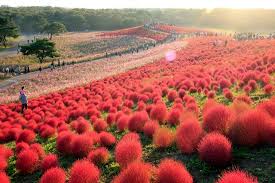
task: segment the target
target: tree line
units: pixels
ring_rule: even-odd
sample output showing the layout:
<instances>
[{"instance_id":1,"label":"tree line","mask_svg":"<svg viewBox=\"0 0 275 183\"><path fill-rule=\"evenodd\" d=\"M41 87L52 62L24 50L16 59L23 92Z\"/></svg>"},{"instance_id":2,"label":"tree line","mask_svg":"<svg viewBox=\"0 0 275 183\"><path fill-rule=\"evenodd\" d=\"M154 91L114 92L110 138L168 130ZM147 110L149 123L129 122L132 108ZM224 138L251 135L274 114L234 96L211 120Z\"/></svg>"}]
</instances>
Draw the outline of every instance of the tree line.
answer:
<instances>
[{"instance_id":1,"label":"tree line","mask_svg":"<svg viewBox=\"0 0 275 183\"><path fill-rule=\"evenodd\" d=\"M228 29L235 31L251 31L264 32L275 31L275 10L254 9L248 10L219 9L215 9L211 11L203 9L124 9L120 10L116 9L71 9L47 7L17 7L19 8L1 6L0 9L0 16L11 17L21 33L39 33L44 31L46 26L54 22L61 23L69 31L87 31L110 30L140 25L153 22L159 22L184 26L188 26L204 28Z\"/></svg>"}]
</instances>

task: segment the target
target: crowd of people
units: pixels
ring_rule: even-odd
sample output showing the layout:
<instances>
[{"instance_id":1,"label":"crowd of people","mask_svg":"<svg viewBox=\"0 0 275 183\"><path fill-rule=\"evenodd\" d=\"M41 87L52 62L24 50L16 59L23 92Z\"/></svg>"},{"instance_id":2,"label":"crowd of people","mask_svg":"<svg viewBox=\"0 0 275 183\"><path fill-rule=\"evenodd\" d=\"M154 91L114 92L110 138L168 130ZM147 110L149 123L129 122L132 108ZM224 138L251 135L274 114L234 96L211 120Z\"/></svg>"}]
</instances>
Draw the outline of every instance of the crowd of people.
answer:
<instances>
[{"instance_id":1,"label":"crowd of people","mask_svg":"<svg viewBox=\"0 0 275 183\"><path fill-rule=\"evenodd\" d=\"M249 32L247 33L239 33L235 32L233 35L233 38L236 40L240 41L251 40L266 39L275 39L275 33L264 34L256 33Z\"/></svg>"}]
</instances>

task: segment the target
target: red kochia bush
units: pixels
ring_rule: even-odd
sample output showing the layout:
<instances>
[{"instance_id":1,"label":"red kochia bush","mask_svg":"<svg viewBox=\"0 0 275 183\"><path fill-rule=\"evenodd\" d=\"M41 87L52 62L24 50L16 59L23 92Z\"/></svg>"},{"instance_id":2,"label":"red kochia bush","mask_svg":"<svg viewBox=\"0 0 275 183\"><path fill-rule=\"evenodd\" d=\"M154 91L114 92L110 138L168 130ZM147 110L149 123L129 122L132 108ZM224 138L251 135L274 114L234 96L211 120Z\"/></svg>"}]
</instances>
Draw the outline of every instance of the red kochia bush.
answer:
<instances>
[{"instance_id":1,"label":"red kochia bush","mask_svg":"<svg viewBox=\"0 0 275 183\"><path fill-rule=\"evenodd\" d=\"M220 178L215 182L217 183L258 183L257 178L250 175L247 172L239 170L231 170L233 171L228 171L224 172Z\"/></svg>"},{"instance_id":2,"label":"red kochia bush","mask_svg":"<svg viewBox=\"0 0 275 183\"><path fill-rule=\"evenodd\" d=\"M17 138L16 142L25 142L29 144L33 142L35 139L35 133L33 131L26 129L24 130L20 133L18 138Z\"/></svg>"},{"instance_id":3,"label":"red kochia bush","mask_svg":"<svg viewBox=\"0 0 275 183\"><path fill-rule=\"evenodd\" d=\"M157 175L156 179L158 180L155 182L160 183L193 183L193 179L189 172L188 172L183 164L174 160L170 159L165 159L161 161L158 167Z\"/></svg>"},{"instance_id":4,"label":"red kochia bush","mask_svg":"<svg viewBox=\"0 0 275 183\"><path fill-rule=\"evenodd\" d=\"M131 163L126 169L122 170L120 174L111 182L113 183L150 183L150 181L152 174L152 167L150 164L146 164L141 162L133 162L135 163Z\"/></svg>"},{"instance_id":5,"label":"red kochia bush","mask_svg":"<svg viewBox=\"0 0 275 183\"><path fill-rule=\"evenodd\" d=\"M94 130L98 132L105 131L108 126L108 124L102 119L97 119L95 123L94 124Z\"/></svg>"},{"instance_id":6,"label":"red kochia bush","mask_svg":"<svg viewBox=\"0 0 275 183\"><path fill-rule=\"evenodd\" d=\"M198 120L196 119L191 119L187 120L183 123L177 128L176 137L176 142L179 149L184 153L191 153L195 151L202 135L203 131Z\"/></svg>"},{"instance_id":7,"label":"red kochia bush","mask_svg":"<svg viewBox=\"0 0 275 183\"><path fill-rule=\"evenodd\" d=\"M45 154L45 152L41 144L37 143L32 144L30 145L30 149L36 152L39 157L40 161L41 160L44 158Z\"/></svg>"},{"instance_id":8,"label":"red kochia bush","mask_svg":"<svg viewBox=\"0 0 275 183\"><path fill-rule=\"evenodd\" d=\"M152 120L156 120L160 122L162 124L164 124L167 116L167 109L165 105L163 104L157 104L153 106L150 112L150 117Z\"/></svg>"},{"instance_id":9,"label":"red kochia bush","mask_svg":"<svg viewBox=\"0 0 275 183\"><path fill-rule=\"evenodd\" d=\"M117 125L117 129L120 131L124 131L128 126L128 124L130 117L127 115L122 114L118 119L116 125Z\"/></svg>"},{"instance_id":10,"label":"red kochia bush","mask_svg":"<svg viewBox=\"0 0 275 183\"><path fill-rule=\"evenodd\" d=\"M151 137L153 136L155 132L159 127L159 126L158 122L153 121L150 121L146 122L143 128L143 131L146 136Z\"/></svg>"},{"instance_id":11,"label":"red kochia bush","mask_svg":"<svg viewBox=\"0 0 275 183\"><path fill-rule=\"evenodd\" d=\"M62 153L66 154L70 154L71 152L71 143L74 136L71 132L62 132L58 135L57 140L57 150Z\"/></svg>"},{"instance_id":12,"label":"red kochia bush","mask_svg":"<svg viewBox=\"0 0 275 183\"><path fill-rule=\"evenodd\" d=\"M1 172L0 173L0 182L3 183L10 183L10 179L9 178L6 174L7 173Z\"/></svg>"},{"instance_id":13,"label":"red kochia bush","mask_svg":"<svg viewBox=\"0 0 275 183\"><path fill-rule=\"evenodd\" d=\"M64 170L60 168L54 167L56 168L52 168L46 171L41 178L39 183L65 183L66 181L66 175Z\"/></svg>"},{"instance_id":14,"label":"red kochia bush","mask_svg":"<svg viewBox=\"0 0 275 183\"><path fill-rule=\"evenodd\" d=\"M216 131L225 134L232 120L233 115L230 109L227 107L223 105L216 105L212 107L203 115L203 129L207 131L207 132L211 132Z\"/></svg>"},{"instance_id":15,"label":"red kochia bush","mask_svg":"<svg viewBox=\"0 0 275 183\"><path fill-rule=\"evenodd\" d=\"M28 149L23 151L18 154L16 162L16 169L20 172L25 174L28 173L32 173L38 168L39 164L39 157L37 153L35 151L31 150Z\"/></svg>"},{"instance_id":16,"label":"red kochia bush","mask_svg":"<svg viewBox=\"0 0 275 183\"><path fill-rule=\"evenodd\" d=\"M153 136L153 141L154 145L158 148L165 148L171 146L174 141L174 135L172 131L170 129L166 128L162 127L164 128L160 128L156 130Z\"/></svg>"},{"instance_id":17,"label":"red kochia bush","mask_svg":"<svg viewBox=\"0 0 275 183\"><path fill-rule=\"evenodd\" d=\"M18 142L20 143L16 143L16 147L15 150L16 154L19 154L21 151L29 149L29 144L28 144L24 142Z\"/></svg>"},{"instance_id":18,"label":"red kochia bush","mask_svg":"<svg viewBox=\"0 0 275 183\"><path fill-rule=\"evenodd\" d=\"M231 158L231 144L230 142L226 137L221 134L214 132L207 134L200 142L198 146L198 150L200 158L201 159L206 162L212 165L217 166L224 166L230 162Z\"/></svg>"},{"instance_id":19,"label":"red kochia bush","mask_svg":"<svg viewBox=\"0 0 275 183\"><path fill-rule=\"evenodd\" d=\"M104 164L108 162L110 154L109 156L109 154L108 150L106 148L102 147L101 147L99 148L98 148L94 150L89 153L88 158L91 162L97 165Z\"/></svg>"},{"instance_id":20,"label":"red kochia bush","mask_svg":"<svg viewBox=\"0 0 275 183\"><path fill-rule=\"evenodd\" d=\"M182 111L181 113L180 109L174 108L176 109L173 109L169 112L167 122L171 125L178 125L180 123Z\"/></svg>"},{"instance_id":21,"label":"red kochia bush","mask_svg":"<svg viewBox=\"0 0 275 183\"><path fill-rule=\"evenodd\" d=\"M264 90L265 94L269 95L272 94L273 90L273 86L271 84L267 84L264 88Z\"/></svg>"},{"instance_id":22,"label":"red kochia bush","mask_svg":"<svg viewBox=\"0 0 275 183\"><path fill-rule=\"evenodd\" d=\"M77 157L83 157L87 155L92 150L94 142L92 138L87 134L80 134L82 135L77 135L72 139L71 150L73 155Z\"/></svg>"},{"instance_id":23,"label":"red kochia bush","mask_svg":"<svg viewBox=\"0 0 275 183\"><path fill-rule=\"evenodd\" d=\"M230 128L229 133L229 135L233 142L237 144L242 145L253 146L263 142L266 142L268 137L268 133L267 133L270 127L271 121L271 120L269 116L265 111L255 109L253 110L246 111L240 114L240 115L235 121Z\"/></svg>"},{"instance_id":24,"label":"red kochia bush","mask_svg":"<svg viewBox=\"0 0 275 183\"><path fill-rule=\"evenodd\" d=\"M71 173L69 183L98 183L99 181L100 176L100 172L98 168L92 163L87 160L79 160L75 162L74 162L71 169Z\"/></svg>"},{"instance_id":25,"label":"red kochia bush","mask_svg":"<svg viewBox=\"0 0 275 183\"><path fill-rule=\"evenodd\" d=\"M124 139L118 142L118 143L115 148L115 158L119 165L123 168L124 168L129 164L142 158L142 148L141 144L139 140L134 140L127 138L129 139Z\"/></svg>"},{"instance_id":26,"label":"red kochia bush","mask_svg":"<svg viewBox=\"0 0 275 183\"><path fill-rule=\"evenodd\" d=\"M58 160L57 155L53 154L48 154L48 155L44 157L43 161L41 163L41 167L43 171L45 171L49 169L54 167L58 167L59 165L59 164Z\"/></svg>"},{"instance_id":27,"label":"red kochia bush","mask_svg":"<svg viewBox=\"0 0 275 183\"><path fill-rule=\"evenodd\" d=\"M175 90L171 90L170 92L169 90L167 97L170 102L173 102L178 96L177 92Z\"/></svg>"},{"instance_id":28,"label":"red kochia bush","mask_svg":"<svg viewBox=\"0 0 275 183\"><path fill-rule=\"evenodd\" d=\"M139 134L134 132L129 132L131 133L128 133L121 138L121 142L123 140L132 140L139 141L140 139L140 138Z\"/></svg>"},{"instance_id":29,"label":"red kochia bush","mask_svg":"<svg viewBox=\"0 0 275 183\"><path fill-rule=\"evenodd\" d=\"M106 132L101 132L99 135L100 140L100 144L103 146L109 146L113 145L116 141L115 137L110 133Z\"/></svg>"},{"instance_id":30,"label":"red kochia bush","mask_svg":"<svg viewBox=\"0 0 275 183\"><path fill-rule=\"evenodd\" d=\"M130 117L128 125L128 129L131 131L140 131L138 132L142 131L143 127L147 120L148 121L149 119L148 114L144 111L138 111L140 112L136 112Z\"/></svg>"}]
</instances>

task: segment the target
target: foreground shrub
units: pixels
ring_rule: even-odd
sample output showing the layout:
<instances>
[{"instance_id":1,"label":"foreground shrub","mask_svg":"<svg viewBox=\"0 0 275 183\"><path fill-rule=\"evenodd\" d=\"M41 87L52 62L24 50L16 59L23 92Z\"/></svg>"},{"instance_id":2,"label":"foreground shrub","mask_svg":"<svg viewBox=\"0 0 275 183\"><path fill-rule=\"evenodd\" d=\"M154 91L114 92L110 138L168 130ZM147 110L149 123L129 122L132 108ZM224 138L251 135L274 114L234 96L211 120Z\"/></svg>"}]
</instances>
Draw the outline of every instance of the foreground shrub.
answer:
<instances>
[{"instance_id":1,"label":"foreground shrub","mask_svg":"<svg viewBox=\"0 0 275 183\"><path fill-rule=\"evenodd\" d=\"M57 150L62 153L65 154L71 154L71 143L74 136L71 132L62 132L58 135L56 145L57 143Z\"/></svg>"},{"instance_id":2,"label":"foreground shrub","mask_svg":"<svg viewBox=\"0 0 275 183\"><path fill-rule=\"evenodd\" d=\"M46 171L41 178L39 183L65 183L66 181L66 175L64 170L60 168L54 167L56 168L52 168Z\"/></svg>"},{"instance_id":3,"label":"foreground shrub","mask_svg":"<svg viewBox=\"0 0 275 183\"><path fill-rule=\"evenodd\" d=\"M268 140L268 133L270 126L270 119L267 113L261 110L250 110L240 114L240 115L232 125L229 131L229 135L233 142L240 145L253 146L254 146L260 143L265 142Z\"/></svg>"},{"instance_id":4,"label":"foreground shrub","mask_svg":"<svg viewBox=\"0 0 275 183\"><path fill-rule=\"evenodd\" d=\"M171 159L165 159L161 161L158 167L157 176L157 183L192 183L193 181L193 179L189 172L188 172L183 164L179 162L175 161Z\"/></svg>"},{"instance_id":5,"label":"foreground shrub","mask_svg":"<svg viewBox=\"0 0 275 183\"><path fill-rule=\"evenodd\" d=\"M152 137L157 129L159 128L159 126L158 122L153 121L149 121L144 125L143 130L144 134L149 137Z\"/></svg>"},{"instance_id":6,"label":"foreground shrub","mask_svg":"<svg viewBox=\"0 0 275 183\"><path fill-rule=\"evenodd\" d=\"M181 117L181 113L180 109L174 108L176 109L173 109L169 112L167 122L169 123L167 124L174 125L178 125L180 123Z\"/></svg>"},{"instance_id":7,"label":"foreground shrub","mask_svg":"<svg viewBox=\"0 0 275 183\"><path fill-rule=\"evenodd\" d=\"M146 112L144 111L138 111L140 112L136 112L130 117L128 125L128 129L131 131L138 132L142 131L144 125L149 118Z\"/></svg>"},{"instance_id":8,"label":"foreground shrub","mask_svg":"<svg viewBox=\"0 0 275 183\"><path fill-rule=\"evenodd\" d=\"M221 105L216 105L209 109L203 116L203 129L207 131L207 132L211 132L216 131L225 134L231 122L233 116L231 111L228 107Z\"/></svg>"},{"instance_id":9,"label":"foreground shrub","mask_svg":"<svg viewBox=\"0 0 275 183\"><path fill-rule=\"evenodd\" d=\"M102 132L99 134L100 144L101 146L105 146L107 147L112 145L115 144L116 140L114 136L110 133L106 132Z\"/></svg>"},{"instance_id":10,"label":"foreground shrub","mask_svg":"<svg viewBox=\"0 0 275 183\"><path fill-rule=\"evenodd\" d=\"M98 132L105 131L107 129L108 125L103 119L97 119L93 126L95 131Z\"/></svg>"},{"instance_id":11,"label":"foreground shrub","mask_svg":"<svg viewBox=\"0 0 275 183\"><path fill-rule=\"evenodd\" d=\"M126 139L122 139L124 140L119 141L115 148L115 158L119 165L123 168L124 168L129 164L135 161L140 160L141 160L142 156L142 147L140 141L136 140Z\"/></svg>"},{"instance_id":12,"label":"foreground shrub","mask_svg":"<svg viewBox=\"0 0 275 183\"><path fill-rule=\"evenodd\" d=\"M16 162L16 169L21 173L25 174L29 173L30 174L32 173L38 168L39 164L39 157L37 153L35 151L28 149L23 151L18 154Z\"/></svg>"},{"instance_id":13,"label":"foreground shrub","mask_svg":"<svg viewBox=\"0 0 275 183\"><path fill-rule=\"evenodd\" d=\"M71 172L69 183L98 183L99 181L100 176L100 172L98 168L92 163L87 160L79 160L75 162L74 162L71 169L70 174Z\"/></svg>"},{"instance_id":14,"label":"foreground shrub","mask_svg":"<svg viewBox=\"0 0 275 183\"><path fill-rule=\"evenodd\" d=\"M157 129L153 136L153 141L154 145L158 148L165 148L171 146L174 141L174 135L172 131L170 129L166 128L162 127L164 128L161 128Z\"/></svg>"},{"instance_id":15,"label":"foreground shrub","mask_svg":"<svg viewBox=\"0 0 275 183\"><path fill-rule=\"evenodd\" d=\"M239 170L231 170L233 171L228 171L224 172L220 178L215 182L217 183L258 183L257 178L250 175L247 172Z\"/></svg>"},{"instance_id":16,"label":"foreground shrub","mask_svg":"<svg viewBox=\"0 0 275 183\"><path fill-rule=\"evenodd\" d=\"M71 150L73 155L77 157L82 157L87 156L90 151L92 150L93 146L93 139L89 136L85 134L80 134L82 135L75 135L77 136L73 138L71 146L72 149Z\"/></svg>"},{"instance_id":17,"label":"foreground shrub","mask_svg":"<svg viewBox=\"0 0 275 183\"><path fill-rule=\"evenodd\" d=\"M195 119L190 119L181 124L177 129L176 135L176 139L177 147L184 153L191 153L195 151L202 135L203 131L200 125L198 120L194 118Z\"/></svg>"},{"instance_id":18,"label":"foreground shrub","mask_svg":"<svg viewBox=\"0 0 275 183\"><path fill-rule=\"evenodd\" d=\"M98 148L94 150L89 153L88 158L92 163L97 164L95 165L106 164L108 162L110 154L109 156L109 154L108 150L106 148L102 147Z\"/></svg>"},{"instance_id":19,"label":"foreground shrub","mask_svg":"<svg viewBox=\"0 0 275 183\"><path fill-rule=\"evenodd\" d=\"M133 162L135 163L131 163L126 169L122 170L120 174L111 182L113 183L150 183L151 175L151 165L140 162Z\"/></svg>"},{"instance_id":20,"label":"foreground shrub","mask_svg":"<svg viewBox=\"0 0 275 183\"><path fill-rule=\"evenodd\" d=\"M230 162L231 158L231 151L232 149L230 141L224 136L218 133L213 132L206 135L200 142L198 146L198 150L201 161L202 160L212 165L217 166L224 166L228 164Z\"/></svg>"},{"instance_id":21,"label":"foreground shrub","mask_svg":"<svg viewBox=\"0 0 275 183\"><path fill-rule=\"evenodd\" d=\"M157 104L153 106L150 112L150 117L152 120L156 120L160 122L162 124L164 124L167 116L167 109L165 105L163 104Z\"/></svg>"},{"instance_id":22,"label":"foreground shrub","mask_svg":"<svg viewBox=\"0 0 275 183\"><path fill-rule=\"evenodd\" d=\"M45 171L51 168L58 167L59 165L59 164L58 160L57 155L53 154L48 154L48 155L44 157L43 161L41 163L41 167L42 171Z\"/></svg>"},{"instance_id":23,"label":"foreground shrub","mask_svg":"<svg viewBox=\"0 0 275 183\"><path fill-rule=\"evenodd\" d=\"M0 182L3 183L10 183L10 179L9 178L6 174L7 173L1 172L0 173Z\"/></svg>"},{"instance_id":24,"label":"foreground shrub","mask_svg":"<svg viewBox=\"0 0 275 183\"><path fill-rule=\"evenodd\" d=\"M16 141L17 142L25 142L29 144L33 142L34 142L35 138L35 133L33 131L26 129L27 130L23 130L19 135Z\"/></svg>"}]
</instances>

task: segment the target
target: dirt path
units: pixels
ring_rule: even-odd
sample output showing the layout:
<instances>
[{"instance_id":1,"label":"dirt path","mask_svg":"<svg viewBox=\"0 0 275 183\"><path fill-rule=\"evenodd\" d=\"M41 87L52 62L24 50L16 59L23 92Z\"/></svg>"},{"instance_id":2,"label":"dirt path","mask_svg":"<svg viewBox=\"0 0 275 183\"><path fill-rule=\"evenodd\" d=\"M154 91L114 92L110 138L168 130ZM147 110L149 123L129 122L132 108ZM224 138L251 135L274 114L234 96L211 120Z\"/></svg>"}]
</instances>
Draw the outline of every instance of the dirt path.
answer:
<instances>
[{"instance_id":1,"label":"dirt path","mask_svg":"<svg viewBox=\"0 0 275 183\"><path fill-rule=\"evenodd\" d=\"M116 57L105 59L98 60L90 62L82 63L58 68L52 71L50 69L39 72L35 72L27 74L12 78L0 84L0 103L5 103L17 100L18 98L18 92L21 86L25 86L29 98L40 96L40 95L60 90L67 88L86 84L90 82L128 71L128 70L136 68L153 62L165 57L165 53L171 50L176 51L181 49L186 46L187 42L185 41L176 41L176 42L165 44L137 54L131 54L125 55L121 57Z\"/></svg>"}]
</instances>

